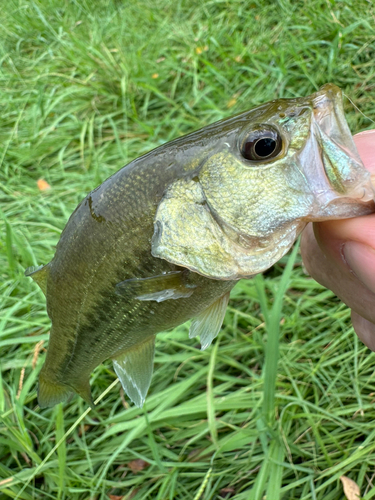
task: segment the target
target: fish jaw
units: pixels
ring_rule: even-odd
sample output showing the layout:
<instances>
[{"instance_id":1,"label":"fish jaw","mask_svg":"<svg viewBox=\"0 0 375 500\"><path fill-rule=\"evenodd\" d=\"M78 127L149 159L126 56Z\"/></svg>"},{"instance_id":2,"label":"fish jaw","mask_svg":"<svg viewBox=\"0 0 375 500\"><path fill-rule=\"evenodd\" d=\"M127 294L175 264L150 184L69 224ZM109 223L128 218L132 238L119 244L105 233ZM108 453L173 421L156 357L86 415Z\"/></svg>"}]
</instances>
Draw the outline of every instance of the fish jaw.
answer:
<instances>
[{"instance_id":1,"label":"fish jaw","mask_svg":"<svg viewBox=\"0 0 375 500\"><path fill-rule=\"evenodd\" d=\"M348 218L371 213L375 207L372 202L375 193L370 174L365 168L360 158L344 115L341 90L333 84L327 84L316 93L311 96L313 111L311 122L310 138L299 156L301 169L307 180L315 197L316 201L313 211L308 220L314 221L318 220Z\"/></svg>"},{"instance_id":2,"label":"fish jaw","mask_svg":"<svg viewBox=\"0 0 375 500\"><path fill-rule=\"evenodd\" d=\"M269 268L286 253L309 221L349 218L371 213L374 209L374 192L370 176L361 162L343 112L341 89L329 83L313 95L303 98L276 101L262 106L244 116L242 127L238 129L237 143L225 142L221 150L213 153L203 162L196 178L181 180L170 185L157 209L152 247L152 255L189 269L209 278L230 280L250 277ZM273 126L283 138L283 146L274 160L249 162L240 155L239 146L255 125L256 127Z\"/></svg>"}]
</instances>

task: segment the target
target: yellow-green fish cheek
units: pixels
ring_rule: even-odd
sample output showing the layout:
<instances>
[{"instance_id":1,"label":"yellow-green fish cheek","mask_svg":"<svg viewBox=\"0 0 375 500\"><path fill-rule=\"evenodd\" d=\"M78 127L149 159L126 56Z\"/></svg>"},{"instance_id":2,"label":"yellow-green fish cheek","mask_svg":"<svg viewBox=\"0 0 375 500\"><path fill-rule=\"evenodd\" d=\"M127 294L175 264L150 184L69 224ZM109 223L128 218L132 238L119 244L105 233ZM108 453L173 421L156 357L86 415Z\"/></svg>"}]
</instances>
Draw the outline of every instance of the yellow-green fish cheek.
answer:
<instances>
[{"instance_id":1,"label":"yellow-green fish cheek","mask_svg":"<svg viewBox=\"0 0 375 500\"><path fill-rule=\"evenodd\" d=\"M304 178L290 155L283 159L270 165L268 168L264 166L244 167L243 163L232 156L220 153L215 155L205 164L199 177L208 205L220 221L250 238L267 238L280 228L289 222L308 215L312 208L314 199Z\"/></svg>"}]
</instances>

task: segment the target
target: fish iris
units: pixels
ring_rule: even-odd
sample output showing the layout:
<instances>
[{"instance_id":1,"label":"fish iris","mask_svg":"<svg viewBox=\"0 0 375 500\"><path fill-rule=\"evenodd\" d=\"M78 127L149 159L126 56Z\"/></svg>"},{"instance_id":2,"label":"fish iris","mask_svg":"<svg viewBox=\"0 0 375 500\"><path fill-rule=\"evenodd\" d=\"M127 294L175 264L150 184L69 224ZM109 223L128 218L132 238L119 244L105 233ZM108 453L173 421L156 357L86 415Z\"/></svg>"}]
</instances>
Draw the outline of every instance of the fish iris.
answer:
<instances>
[{"instance_id":1,"label":"fish iris","mask_svg":"<svg viewBox=\"0 0 375 500\"><path fill-rule=\"evenodd\" d=\"M244 158L251 161L262 161L274 158L279 154L282 148L282 140L277 130L269 126L265 126L251 131L247 136L242 145L241 153Z\"/></svg>"}]
</instances>

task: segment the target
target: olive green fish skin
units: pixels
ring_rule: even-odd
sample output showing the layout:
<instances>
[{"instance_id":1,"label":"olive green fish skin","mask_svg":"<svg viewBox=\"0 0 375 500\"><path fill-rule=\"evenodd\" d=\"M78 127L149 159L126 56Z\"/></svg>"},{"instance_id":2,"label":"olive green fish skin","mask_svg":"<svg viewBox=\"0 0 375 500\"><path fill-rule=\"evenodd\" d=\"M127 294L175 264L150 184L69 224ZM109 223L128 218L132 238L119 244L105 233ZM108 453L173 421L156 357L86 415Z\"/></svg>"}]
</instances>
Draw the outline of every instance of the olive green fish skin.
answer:
<instances>
[{"instance_id":1,"label":"olive green fish skin","mask_svg":"<svg viewBox=\"0 0 375 500\"><path fill-rule=\"evenodd\" d=\"M40 376L77 388L101 362L159 332L177 326L194 316L232 288L236 282L214 281L194 273L190 277L191 284L197 285L191 297L161 302L137 300L134 296L120 296L115 293L116 284L129 278L139 278L157 276L180 268L151 255L151 240L154 229L154 215L167 186L178 177L186 175L194 176L200 159L211 152L212 144L202 133L196 133L188 142L177 140L174 146L163 147L136 160L116 173L86 197L73 213L60 238L54 259L50 263L47 284L47 309L52 325L47 359ZM192 159L176 166L176 158L184 156L184 147Z\"/></svg>"},{"instance_id":2,"label":"olive green fish skin","mask_svg":"<svg viewBox=\"0 0 375 500\"><path fill-rule=\"evenodd\" d=\"M306 98L273 101L168 143L135 160L108 179L85 198L72 214L62 234L53 259L45 268L47 309L52 325L47 357L40 375L40 383L61 385L73 390L90 402L88 378L93 369L106 359L115 358L164 330L174 327L200 314L230 291L239 278L248 277L269 267L286 253L308 221L361 215L371 211L367 204L373 193L367 175L356 154L347 126L342 124L341 96L338 88L330 85ZM259 163L246 160L241 155L241 144L256 124L271 126L282 136L282 148L277 157ZM174 271L180 271L185 295L160 301L149 299L155 291L153 277L169 276L174 280ZM64 398L57 396L42 404L51 405ZM141 300L136 286L142 286L142 296L150 295L147 300ZM118 284L126 281L120 296ZM322 123L322 131L317 131L315 122ZM335 138L332 144L326 134Z\"/></svg>"}]
</instances>

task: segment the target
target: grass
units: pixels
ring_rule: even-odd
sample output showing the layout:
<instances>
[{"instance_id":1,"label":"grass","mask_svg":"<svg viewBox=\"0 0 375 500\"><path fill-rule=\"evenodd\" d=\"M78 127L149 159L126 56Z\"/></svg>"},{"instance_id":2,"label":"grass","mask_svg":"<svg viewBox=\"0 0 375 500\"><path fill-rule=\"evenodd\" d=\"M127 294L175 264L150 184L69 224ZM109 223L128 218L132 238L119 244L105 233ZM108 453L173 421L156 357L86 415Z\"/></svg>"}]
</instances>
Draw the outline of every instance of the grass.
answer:
<instances>
[{"instance_id":1,"label":"grass","mask_svg":"<svg viewBox=\"0 0 375 500\"><path fill-rule=\"evenodd\" d=\"M26 267L48 262L68 217L85 194L133 158L173 138L272 98L307 95L329 80L342 87L361 111L374 120L375 8L367 0L251 1L240 0L129 2L102 0L11 0L2 6L1 27L0 217L1 223L0 254L0 499L150 499L161 500L184 499L286 500L341 500L343 495L339 477L346 474L359 484L364 500L375 498L374 355L359 342L350 324L350 312L334 295L303 274L298 251L252 281L241 281L232 293L222 332L211 348L201 353L195 339L189 341L187 324L158 336L154 377L144 410L128 406L109 362L97 368L91 377L94 398L102 398L93 412L78 397L49 411L37 408L35 384L48 341L49 322L42 293L22 274ZM373 126L346 101L347 116L353 132ZM39 178L45 179L52 188L41 193L36 185Z\"/></svg>"}]
</instances>

